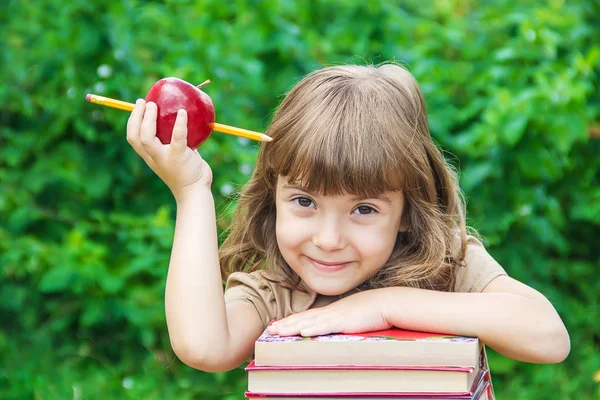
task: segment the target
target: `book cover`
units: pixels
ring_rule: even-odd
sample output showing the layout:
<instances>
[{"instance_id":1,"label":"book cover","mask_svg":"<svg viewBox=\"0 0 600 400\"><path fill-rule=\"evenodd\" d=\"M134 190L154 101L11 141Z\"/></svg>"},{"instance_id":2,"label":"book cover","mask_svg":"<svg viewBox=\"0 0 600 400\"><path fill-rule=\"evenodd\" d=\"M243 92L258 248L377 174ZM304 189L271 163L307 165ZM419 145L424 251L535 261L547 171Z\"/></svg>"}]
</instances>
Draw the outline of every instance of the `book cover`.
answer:
<instances>
[{"instance_id":1,"label":"book cover","mask_svg":"<svg viewBox=\"0 0 600 400\"><path fill-rule=\"evenodd\" d=\"M334 334L311 337L270 335L266 329L255 343L255 366L301 366L332 365L349 366L353 365L386 366L451 366L476 367L481 348L478 338L415 331L393 328L393 329L355 334Z\"/></svg>"},{"instance_id":2,"label":"book cover","mask_svg":"<svg viewBox=\"0 0 600 400\"><path fill-rule=\"evenodd\" d=\"M492 381L491 372L489 368L488 360L486 351L485 346L483 346L481 355L480 360L480 367L488 372L482 376L486 384L484 396L482 396L482 399L489 400L495 400L495 394L493 389L493 385Z\"/></svg>"},{"instance_id":3,"label":"book cover","mask_svg":"<svg viewBox=\"0 0 600 400\"><path fill-rule=\"evenodd\" d=\"M390 392L365 393L349 392L327 393L301 393L291 394L271 393L265 392L259 393L248 391L245 393L245 397L251 400L427 400L493 400L493 397L489 397L489 371L483 370L479 377L473 391L469 393L460 394L454 393L429 393L425 392L419 393L410 393L402 392L398 393Z\"/></svg>"},{"instance_id":4,"label":"book cover","mask_svg":"<svg viewBox=\"0 0 600 400\"><path fill-rule=\"evenodd\" d=\"M380 393L384 392L403 393L452 393L458 395L472 395L480 379L481 371L479 364L476 368L466 367L377 366L281 366L259 367L253 362L245 368L248 373L248 391L256 393L272 393L287 394L310 393L317 394L350 392L357 393Z\"/></svg>"}]
</instances>

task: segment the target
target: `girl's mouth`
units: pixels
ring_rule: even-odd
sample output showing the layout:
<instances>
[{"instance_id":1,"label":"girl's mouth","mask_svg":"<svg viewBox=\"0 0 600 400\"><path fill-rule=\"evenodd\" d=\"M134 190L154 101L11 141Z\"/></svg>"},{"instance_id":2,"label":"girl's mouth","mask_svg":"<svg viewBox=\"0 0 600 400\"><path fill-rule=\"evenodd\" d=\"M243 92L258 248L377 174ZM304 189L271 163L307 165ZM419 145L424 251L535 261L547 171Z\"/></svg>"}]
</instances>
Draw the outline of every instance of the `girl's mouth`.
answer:
<instances>
[{"instance_id":1,"label":"girl's mouth","mask_svg":"<svg viewBox=\"0 0 600 400\"><path fill-rule=\"evenodd\" d=\"M321 271L326 272L336 272L341 270L348 266L352 262L342 261L333 261L335 262L318 260L308 257L307 257L311 262L315 268Z\"/></svg>"}]
</instances>

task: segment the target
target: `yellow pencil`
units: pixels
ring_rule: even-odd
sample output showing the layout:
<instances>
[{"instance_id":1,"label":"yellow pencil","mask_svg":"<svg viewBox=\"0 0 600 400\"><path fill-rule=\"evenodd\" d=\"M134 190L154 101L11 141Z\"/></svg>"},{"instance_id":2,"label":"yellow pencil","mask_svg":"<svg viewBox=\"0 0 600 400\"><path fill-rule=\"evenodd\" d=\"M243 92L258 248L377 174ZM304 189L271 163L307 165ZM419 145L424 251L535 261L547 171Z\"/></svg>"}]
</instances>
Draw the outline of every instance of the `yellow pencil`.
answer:
<instances>
[{"instance_id":1,"label":"yellow pencil","mask_svg":"<svg viewBox=\"0 0 600 400\"><path fill-rule=\"evenodd\" d=\"M228 134L246 138L259 141L270 142L272 138L264 134L257 132L235 127L214 122L211 127L215 131ZM93 103L109 107L127 111L132 111L135 106L134 104L93 94L86 94L86 100Z\"/></svg>"}]
</instances>

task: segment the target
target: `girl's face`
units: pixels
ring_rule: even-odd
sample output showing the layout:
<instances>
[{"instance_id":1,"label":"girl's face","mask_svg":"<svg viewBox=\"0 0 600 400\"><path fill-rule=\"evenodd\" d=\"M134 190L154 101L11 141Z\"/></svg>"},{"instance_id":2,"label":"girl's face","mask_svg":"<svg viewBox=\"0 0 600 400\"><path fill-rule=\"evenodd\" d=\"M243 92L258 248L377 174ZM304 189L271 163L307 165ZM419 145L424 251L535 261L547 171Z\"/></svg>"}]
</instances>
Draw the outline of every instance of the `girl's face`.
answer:
<instances>
[{"instance_id":1,"label":"girl's face","mask_svg":"<svg viewBox=\"0 0 600 400\"><path fill-rule=\"evenodd\" d=\"M355 288L377 272L388 260L392 252L398 232L403 229L401 219L404 203L402 192L386 192L375 198L359 198L353 195L325 196L307 192L299 187L288 183L286 177L279 175L276 191L276 235L279 248L285 260L290 266L312 290L323 295L333 296L343 294Z\"/></svg>"}]
</instances>

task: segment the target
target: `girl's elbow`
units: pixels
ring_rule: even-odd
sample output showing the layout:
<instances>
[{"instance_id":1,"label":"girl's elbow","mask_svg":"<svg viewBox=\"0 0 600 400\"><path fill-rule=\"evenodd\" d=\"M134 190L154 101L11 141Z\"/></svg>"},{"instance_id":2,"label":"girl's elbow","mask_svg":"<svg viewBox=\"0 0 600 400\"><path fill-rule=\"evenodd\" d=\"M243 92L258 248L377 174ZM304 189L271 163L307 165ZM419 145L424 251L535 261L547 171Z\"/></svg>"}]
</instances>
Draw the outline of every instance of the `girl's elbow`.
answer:
<instances>
[{"instance_id":1,"label":"girl's elbow","mask_svg":"<svg viewBox=\"0 0 600 400\"><path fill-rule=\"evenodd\" d=\"M546 364L553 364L562 362L567 358L570 352L571 346L570 338L566 328L562 323L546 332L542 341L543 345L538 349L540 362Z\"/></svg>"},{"instance_id":2,"label":"girl's elbow","mask_svg":"<svg viewBox=\"0 0 600 400\"><path fill-rule=\"evenodd\" d=\"M559 363L563 361L567 358L570 353L571 347L571 343L570 338L568 332L563 325L557 334L557 340L556 338L557 345L552 363Z\"/></svg>"},{"instance_id":3,"label":"girl's elbow","mask_svg":"<svg viewBox=\"0 0 600 400\"><path fill-rule=\"evenodd\" d=\"M171 344L173 351L179 360L190 367L206 372L226 372L236 368L228 362L228 358L213 349L195 346L187 346L180 343L178 344L171 341Z\"/></svg>"}]
</instances>

